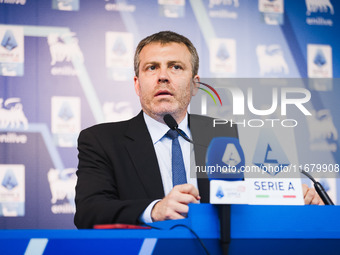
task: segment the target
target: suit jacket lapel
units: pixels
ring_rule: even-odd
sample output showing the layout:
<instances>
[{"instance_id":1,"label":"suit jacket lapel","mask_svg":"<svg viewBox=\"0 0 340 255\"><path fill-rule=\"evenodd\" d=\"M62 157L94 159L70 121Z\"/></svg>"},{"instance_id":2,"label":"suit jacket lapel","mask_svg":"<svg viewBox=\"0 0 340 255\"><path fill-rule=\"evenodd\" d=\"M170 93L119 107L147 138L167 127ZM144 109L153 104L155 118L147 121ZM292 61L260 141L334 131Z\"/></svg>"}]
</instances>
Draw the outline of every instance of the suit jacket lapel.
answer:
<instances>
[{"instance_id":1,"label":"suit jacket lapel","mask_svg":"<svg viewBox=\"0 0 340 255\"><path fill-rule=\"evenodd\" d=\"M148 196L155 199L164 197L164 191L157 158L151 138L145 123L142 110L135 118L131 119L129 126L126 133L126 147L132 160L135 167L138 175L142 182Z\"/></svg>"}]
</instances>

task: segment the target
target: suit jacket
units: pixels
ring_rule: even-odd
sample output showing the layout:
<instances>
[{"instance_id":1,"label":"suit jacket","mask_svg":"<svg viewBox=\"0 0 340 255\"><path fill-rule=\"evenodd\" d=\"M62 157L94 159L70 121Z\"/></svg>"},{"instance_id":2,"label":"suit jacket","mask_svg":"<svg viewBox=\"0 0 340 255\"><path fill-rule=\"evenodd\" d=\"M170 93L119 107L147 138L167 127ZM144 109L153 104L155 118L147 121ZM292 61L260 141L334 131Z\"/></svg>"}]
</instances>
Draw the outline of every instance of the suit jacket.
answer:
<instances>
[{"instance_id":1,"label":"suit jacket","mask_svg":"<svg viewBox=\"0 0 340 255\"><path fill-rule=\"evenodd\" d=\"M164 191L156 155L152 141L143 117L142 111L137 116L129 120L115 123L107 123L96 125L82 131L78 139L79 161L77 174L78 178L76 189L76 212L74 220L75 224L78 228L91 228L96 224L124 223L131 224L138 224L139 217L149 204L153 201L164 197ZM194 143L196 165L205 165L205 156L208 145L213 137L222 136L237 137L237 128L223 125L213 128L213 119L208 117L190 114L189 119L189 125ZM209 181L203 172L198 177L198 186L202 203L209 203Z\"/></svg>"}]
</instances>

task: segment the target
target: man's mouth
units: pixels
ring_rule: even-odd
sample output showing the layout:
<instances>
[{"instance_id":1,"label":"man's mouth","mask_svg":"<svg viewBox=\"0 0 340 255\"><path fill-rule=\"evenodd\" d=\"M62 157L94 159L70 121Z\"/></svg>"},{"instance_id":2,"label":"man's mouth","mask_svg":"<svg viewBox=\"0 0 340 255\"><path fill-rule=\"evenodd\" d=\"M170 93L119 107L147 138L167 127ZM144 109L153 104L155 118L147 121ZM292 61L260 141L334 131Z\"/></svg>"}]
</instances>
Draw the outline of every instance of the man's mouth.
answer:
<instances>
[{"instance_id":1,"label":"man's mouth","mask_svg":"<svg viewBox=\"0 0 340 255\"><path fill-rule=\"evenodd\" d=\"M162 96L172 96L172 93L167 90L159 90L155 95L155 97Z\"/></svg>"}]
</instances>

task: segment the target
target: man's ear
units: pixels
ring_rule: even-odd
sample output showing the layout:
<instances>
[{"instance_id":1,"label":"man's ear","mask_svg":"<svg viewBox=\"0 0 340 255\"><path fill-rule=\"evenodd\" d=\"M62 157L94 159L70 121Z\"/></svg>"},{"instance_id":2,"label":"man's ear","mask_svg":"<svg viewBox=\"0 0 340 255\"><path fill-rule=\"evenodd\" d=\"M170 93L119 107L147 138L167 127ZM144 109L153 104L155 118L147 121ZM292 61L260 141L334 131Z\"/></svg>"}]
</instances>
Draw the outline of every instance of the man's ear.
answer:
<instances>
[{"instance_id":1,"label":"man's ear","mask_svg":"<svg viewBox=\"0 0 340 255\"><path fill-rule=\"evenodd\" d=\"M195 75L193 79L193 85L192 92L192 96L195 96L197 94L198 90L198 89L200 86L200 84L198 82L200 81L200 77L197 75Z\"/></svg>"},{"instance_id":2,"label":"man's ear","mask_svg":"<svg viewBox=\"0 0 340 255\"><path fill-rule=\"evenodd\" d=\"M140 87L139 80L137 76L134 76L134 83L135 91L138 96L140 96Z\"/></svg>"}]
</instances>

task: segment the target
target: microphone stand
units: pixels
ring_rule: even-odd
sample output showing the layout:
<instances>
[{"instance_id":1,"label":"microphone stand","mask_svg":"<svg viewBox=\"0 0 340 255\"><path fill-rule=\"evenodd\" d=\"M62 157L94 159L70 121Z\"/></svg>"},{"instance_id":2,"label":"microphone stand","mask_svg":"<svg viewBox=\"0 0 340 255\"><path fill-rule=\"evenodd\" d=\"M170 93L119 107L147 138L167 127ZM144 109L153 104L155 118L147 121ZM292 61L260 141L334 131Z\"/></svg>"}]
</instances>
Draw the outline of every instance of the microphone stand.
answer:
<instances>
[{"instance_id":1,"label":"microphone stand","mask_svg":"<svg viewBox=\"0 0 340 255\"><path fill-rule=\"evenodd\" d=\"M220 222L220 241L222 249L222 254L227 255L228 253L229 247L231 240L231 206L228 204L221 204L223 205L218 205L219 216Z\"/></svg>"},{"instance_id":2,"label":"microphone stand","mask_svg":"<svg viewBox=\"0 0 340 255\"><path fill-rule=\"evenodd\" d=\"M231 230L230 225L231 219L230 215L231 211L231 206L229 205L224 204L222 205L218 205L218 209L220 222L220 241L222 249L222 253L225 255L229 254L228 253L229 247L231 240L231 236L230 234ZM166 114L163 119L166 124L170 129L174 130L187 141L193 144L195 143L184 134L182 133L180 129L178 129L178 125L176 121L170 114Z\"/></svg>"}]
</instances>

